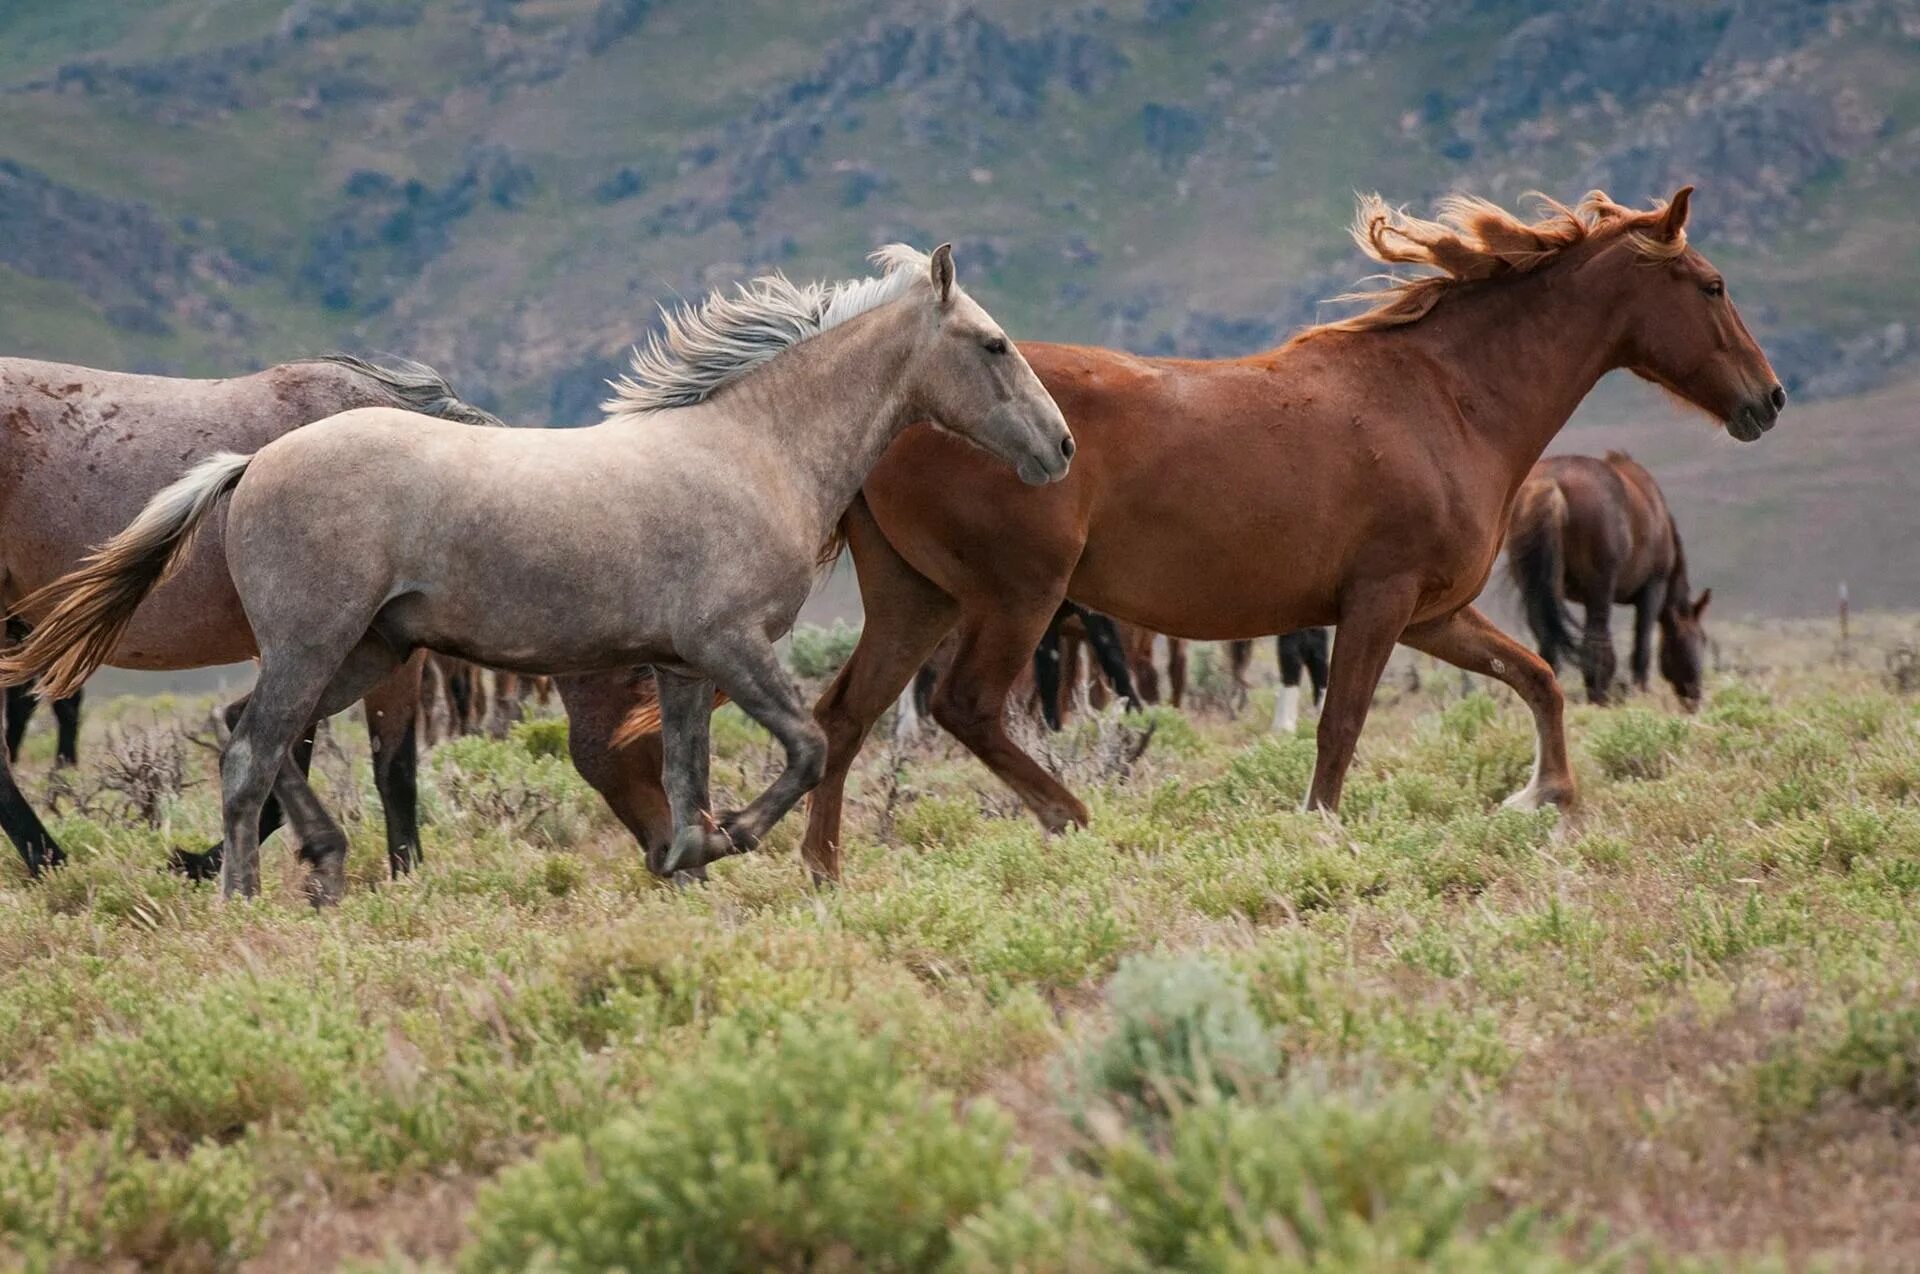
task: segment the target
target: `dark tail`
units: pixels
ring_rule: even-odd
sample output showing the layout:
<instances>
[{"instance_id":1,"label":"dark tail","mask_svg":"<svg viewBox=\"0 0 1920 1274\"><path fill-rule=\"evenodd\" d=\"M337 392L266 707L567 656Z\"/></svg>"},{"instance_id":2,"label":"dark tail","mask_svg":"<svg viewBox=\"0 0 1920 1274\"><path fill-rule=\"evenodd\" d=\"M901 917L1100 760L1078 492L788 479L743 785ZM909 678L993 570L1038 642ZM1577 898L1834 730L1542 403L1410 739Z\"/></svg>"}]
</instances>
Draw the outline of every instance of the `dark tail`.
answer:
<instances>
[{"instance_id":1,"label":"dark tail","mask_svg":"<svg viewBox=\"0 0 1920 1274\"><path fill-rule=\"evenodd\" d=\"M499 427L504 423L496 416L459 398L442 375L426 364L407 359L393 359L382 365L345 353L332 353L300 361L332 364L346 368L376 382L394 401L394 406L466 424Z\"/></svg>"},{"instance_id":2,"label":"dark tail","mask_svg":"<svg viewBox=\"0 0 1920 1274\"><path fill-rule=\"evenodd\" d=\"M1562 653L1576 651L1575 626L1567 611L1562 591L1564 575L1563 539L1568 506L1557 484L1544 480L1533 480L1524 485L1517 498L1507 537L1508 573L1521 594L1527 618L1542 657L1557 671Z\"/></svg>"}]
</instances>

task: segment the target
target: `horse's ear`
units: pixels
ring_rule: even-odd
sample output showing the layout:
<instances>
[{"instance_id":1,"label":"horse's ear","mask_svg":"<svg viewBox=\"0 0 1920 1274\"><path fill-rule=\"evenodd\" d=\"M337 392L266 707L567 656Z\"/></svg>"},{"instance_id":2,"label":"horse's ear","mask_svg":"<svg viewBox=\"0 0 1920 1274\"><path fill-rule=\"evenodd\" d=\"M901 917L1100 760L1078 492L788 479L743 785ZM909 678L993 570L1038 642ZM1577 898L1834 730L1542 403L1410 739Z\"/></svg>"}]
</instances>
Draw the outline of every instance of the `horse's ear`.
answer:
<instances>
[{"instance_id":1,"label":"horse's ear","mask_svg":"<svg viewBox=\"0 0 1920 1274\"><path fill-rule=\"evenodd\" d=\"M932 252L930 263L930 275L936 299L943 307L950 299L955 277L955 270L951 243L943 243Z\"/></svg>"},{"instance_id":2,"label":"horse's ear","mask_svg":"<svg viewBox=\"0 0 1920 1274\"><path fill-rule=\"evenodd\" d=\"M1709 587L1698 596L1692 606L1692 616L1697 622L1704 613L1712 599L1712 588Z\"/></svg>"},{"instance_id":3,"label":"horse's ear","mask_svg":"<svg viewBox=\"0 0 1920 1274\"><path fill-rule=\"evenodd\" d=\"M1680 188L1671 199L1663 213L1658 232L1658 237L1669 242L1677 241L1684 230L1689 215L1690 201L1695 188L1691 184Z\"/></svg>"}]
</instances>

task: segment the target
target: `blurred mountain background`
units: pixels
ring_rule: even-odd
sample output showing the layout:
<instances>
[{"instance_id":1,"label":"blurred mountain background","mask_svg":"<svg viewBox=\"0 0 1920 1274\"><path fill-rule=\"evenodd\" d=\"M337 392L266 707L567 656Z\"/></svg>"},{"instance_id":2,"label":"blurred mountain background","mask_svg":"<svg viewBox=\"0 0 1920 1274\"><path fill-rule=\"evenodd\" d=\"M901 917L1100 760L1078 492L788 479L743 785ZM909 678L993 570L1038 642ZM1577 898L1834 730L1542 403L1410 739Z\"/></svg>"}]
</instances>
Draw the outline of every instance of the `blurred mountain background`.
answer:
<instances>
[{"instance_id":1,"label":"blurred mountain background","mask_svg":"<svg viewBox=\"0 0 1920 1274\"><path fill-rule=\"evenodd\" d=\"M1641 204L1696 182L1694 240L1720 267L1797 403L1769 438L1745 448L1640 387L1604 384L1560 449L1627 445L1667 480L1702 583L1745 611L1823 613L1843 578L1861 607L1920 607L1920 555L1911 551L1920 468L1920 6L1909 0L1119 0L1103 6L855 0L15 0L0 6L0 351L130 369L221 375L328 348L404 353L437 364L466 395L524 423L584 424L661 303L773 267L801 277L851 275L879 242L955 240L962 276L1018 337L1098 342L1150 353L1227 356L1276 344L1369 270L1343 234L1357 189L1422 208L1450 189L1512 202L1536 188L1570 201L1593 186Z\"/></svg>"}]
</instances>

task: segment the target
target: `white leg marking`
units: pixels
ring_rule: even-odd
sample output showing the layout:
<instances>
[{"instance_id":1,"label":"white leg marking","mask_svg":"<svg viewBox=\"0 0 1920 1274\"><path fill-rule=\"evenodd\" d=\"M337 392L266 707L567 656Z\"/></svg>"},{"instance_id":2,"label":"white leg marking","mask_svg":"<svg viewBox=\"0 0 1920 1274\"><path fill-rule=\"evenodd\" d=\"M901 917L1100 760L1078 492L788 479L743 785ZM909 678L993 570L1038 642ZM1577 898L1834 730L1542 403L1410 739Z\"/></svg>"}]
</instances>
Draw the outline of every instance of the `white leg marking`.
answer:
<instances>
[{"instance_id":1,"label":"white leg marking","mask_svg":"<svg viewBox=\"0 0 1920 1274\"><path fill-rule=\"evenodd\" d=\"M1300 693L1298 687L1283 685L1277 688L1275 708L1272 724L1272 731L1279 733L1291 734L1296 731L1299 721L1299 707Z\"/></svg>"},{"instance_id":2,"label":"white leg marking","mask_svg":"<svg viewBox=\"0 0 1920 1274\"><path fill-rule=\"evenodd\" d=\"M893 735L895 743L904 745L917 739L920 732L921 722L915 699L914 686L911 680L897 702Z\"/></svg>"}]
</instances>

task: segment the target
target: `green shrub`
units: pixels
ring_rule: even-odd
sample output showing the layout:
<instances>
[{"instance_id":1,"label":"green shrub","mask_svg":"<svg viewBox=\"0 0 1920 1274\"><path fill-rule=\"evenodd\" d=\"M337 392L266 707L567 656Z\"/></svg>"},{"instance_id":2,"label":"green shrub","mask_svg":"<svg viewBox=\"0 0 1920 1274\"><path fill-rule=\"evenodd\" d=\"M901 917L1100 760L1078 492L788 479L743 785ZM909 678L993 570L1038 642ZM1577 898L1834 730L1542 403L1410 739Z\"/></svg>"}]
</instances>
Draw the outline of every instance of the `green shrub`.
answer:
<instances>
[{"instance_id":1,"label":"green shrub","mask_svg":"<svg viewBox=\"0 0 1920 1274\"><path fill-rule=\"evenodd\" d=\"M837 619L829 626L806 624L797 625L792 631L788 655L788 665L796 677L810 681L827 679L835 675L851 656L860 636L860 628Z\"/></svg>"},{"instance_id":2,"label":"green shrub","mask_svg":"<svg viewBox=\"0 0 1920 1274\"><path fill-rule=\"evenodd\" d=\"M1752 1080L1755 1115L1763 1132L1771 1132L1813 1112L1834 1098L1846 1098L1869 1108L1887 1110L1908 1117L1920 1114L1920 1006L1860 1003L1850 1007L1839 1030L1820 1043L1810 1044L1798 1036L1755 1069Z\"/></svg>"},{"instance_id":3,"label":"green shrub","mask_svg":"<svg viewBox=\"0 0 1920 1274\"><path fill-rule=\"evenodd\" d=\"M29 1269L95 1268L110 1262L128 1262L143 1268L227 1269L254 1248L260 1236L266 1201L243 1154L236 1149L203 1144L183 1158L151 1158L142 1153L124 1122L110 1131L59 1145L9 1135L0 1139L0 1263L11 1268L10 1254Z\"/></svg>"},{"instance_id":4,"label":"green shrub","mask_svg":"<svg viewBox=\"0 0 1920 1274\"><path fill-rule=\"evenodd\" d=\"M600 806L599 799L567 758L563 737L556 752L545 751L555 743L551 729L501 740L469 735L441 744L432 754L431 771L444 805L451 808L452 821L466 823L469 833L488 827L506 828L519 835L557 845L568 845L583 838Z\"/></svg>"},{"instance_id":5,"label":"green shrub","mask_svg":"<svg viewBox=\"0 0 1920 1274\"><path fill-rule=\"evenodd\" d=\"M510 728L509 738L532 757L568 758L569 726L568 719L562 716L526 719L516 723Z\"/></svg>"},{"instance_id":6,"label":"green shrub","mask_svg":"<svg viewBox=\"0 0 1920 1274\"><path fill-rule=\"evenodd\" d=\"M1114 1028L1083 1060L1082 1082L1087 1095L1118 1102L1125 1108L1161 1108L1168 1096L1188 1100L1200 1091L1237 1092L1271 1078L1279 1070L1280 1056L1270 1033L1255 1014L1245 981L1203 956L1132 956L1121 962L1107 990Z\"/></svg>"},{"instance_id":7,"label":"green shrub","mask_svg":"<svg viewBox=\"0 0 1920 1274\"><path fill-rule=\"evenodd\" d=\"M1484 1168L1469 1148L1436 1127L1431 1102L1411 1092L1330 1092L1313 1083L1295 1082L1276 1100L1265 1103L1216 1098L1181 1109L1161 1133L1125 1132L1102 1147L1097 1164L1120 1223L1149 1268L1175 1271L1344 1270L1406 1269L1425 1262L1440 1268L1530 1269L1543 1240L1522 1217L1481 1230L1473 1212L1486 1201Z\"/></svg>"},{"instance_id":8,"label":"green shrub","mask_svg":"<svg viewBox=\"0 0 1920 1274\"><path fill-rule=\"evenodd\" d=\"M44 1098L36 1104L36 1117L47 1127L107 1128L127 1116L129 1132L149 1148L182 1150L204 1139L229 1140L266 1118L294 1113L326 1098L344 1075L373 1054L369 1035L353 1020L351 1000L295 983L241 981L216 986L183 1001L157 1001L126 1031L105 1032L67 1052L46 1069Z\"/></svg>"},{"instance_id":9,"label":"green shrub","mask_svg":"<svg viewBox=\"0 0 1920 1274\"><path fill-rule=\"evenodd\" d=\"M1668 772L1688 735L1689 725L1687 719L1642 708L1628 707L1603 715L1588 734L1587 749L1608 777L1617 780L1647 780L1661 778Z\"/></svg>"},{"instance_id":10,"label":"green shrub","mask_svg":"<svg viewBox=\"0 0 1920 1274\"><path fill-rule=\"evenodd\" d=\"M690 1271L763 1270L925 1270L948 1256L950 1227L1011 1191L1025 1175L1023 1158L1010 1152L1010 1124L986 1105L956 1115L951 1098L906 1076L886 1039L867 1038L845 1023L811 1026L789 1018L773 1042L758 1042L736 1029L722 1028L700 1059L669 1074L643 1107L584 1136L562 1139L482 1192L462 1268L470 1273L524 1269Z\"/></svg>"}]
</instances>

